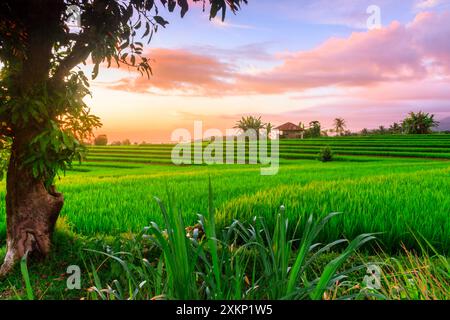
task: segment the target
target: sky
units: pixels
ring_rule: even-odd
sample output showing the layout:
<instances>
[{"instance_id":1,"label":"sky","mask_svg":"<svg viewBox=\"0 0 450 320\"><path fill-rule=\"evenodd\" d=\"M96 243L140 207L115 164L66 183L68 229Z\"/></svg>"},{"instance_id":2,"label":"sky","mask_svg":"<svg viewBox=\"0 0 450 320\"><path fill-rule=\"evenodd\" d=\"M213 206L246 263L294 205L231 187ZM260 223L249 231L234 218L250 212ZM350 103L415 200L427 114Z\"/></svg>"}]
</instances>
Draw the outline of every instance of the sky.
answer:
<instances>
[{"instance_id":1,"label":"sky","mask_svg":"<svg viewBox=\"0 0 450 320\"><path fill-rule=\"evenodd\" d=\"M209 21L208 15L194 5L183 19L164 10L159 13L171 22L165 29L161 28L145 50L145 55L152 59L153 76L149 79L130 69L101 68L99 77L92 83L92 97L85 100L102 120L103 126L96 134L107 134L110 141L129 139L134 142L169 142L174 129L183 128L193 131L194 121L202 121L205 129L215 128L224 131L232 127L242 115L260 115L264 121L278 125L285 122L306 123L315 120L321 121L324 129L330 128L335 117L345 117L349 129L353 131L387 125L400 120L409 112L421 110L435 114L438 119L450 116L450 0L250 0L237 15L228 14L224 23L219 20ZM367 8L379 7L380 25L376 28L368 27L374 12Z\"/></svg>"}]
</instances>

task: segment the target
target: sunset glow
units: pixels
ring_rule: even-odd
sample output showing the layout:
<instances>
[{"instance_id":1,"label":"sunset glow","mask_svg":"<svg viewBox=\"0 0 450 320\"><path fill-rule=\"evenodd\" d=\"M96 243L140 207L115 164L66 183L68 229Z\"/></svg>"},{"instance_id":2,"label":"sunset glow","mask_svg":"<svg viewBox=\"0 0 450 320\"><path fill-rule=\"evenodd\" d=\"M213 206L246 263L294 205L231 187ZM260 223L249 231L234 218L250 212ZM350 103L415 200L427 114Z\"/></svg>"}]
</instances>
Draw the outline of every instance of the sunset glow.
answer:
<instances>
[{"instance_id":1,"label":"sunset glow","mask_svg":"<svg viewBox=\"0 0 450 320\"><path fill-rule=\"evenodd\" d=\"M98 132L107 134L111 141L128 138L135 142L170 142L170 133L177 128L191 128L195 120L203 120L206 126L220 129L231 128L240 116L250 114L261 115L265 121L277 124L288 121L297 123L320 120L327 129L335 117L344 117L347 121L349 129L357 130L391 124L393 119L401 119L407 112L420 110L435 113L438 119L450 116L450 41L450 1L377 1L381 9L382 29L368 30L365 25L369 16L366 11L371 2L363 0L346 1L343 7L336 0L331 7L328 1L304 1L284 0L270 6L266 0L251 1L247 9L235 16L230 15L225 23L217 21L211 24L200 8L192 10L182 21L176 14L162 13L170 22L166 29L161 29L146 50L148 57L152 59L153 76L149 79L127 68L115 69L103 68L92 86L93 97L87 100L96 115L100 116L104 125Z\"/></svg>"}]
</instances>

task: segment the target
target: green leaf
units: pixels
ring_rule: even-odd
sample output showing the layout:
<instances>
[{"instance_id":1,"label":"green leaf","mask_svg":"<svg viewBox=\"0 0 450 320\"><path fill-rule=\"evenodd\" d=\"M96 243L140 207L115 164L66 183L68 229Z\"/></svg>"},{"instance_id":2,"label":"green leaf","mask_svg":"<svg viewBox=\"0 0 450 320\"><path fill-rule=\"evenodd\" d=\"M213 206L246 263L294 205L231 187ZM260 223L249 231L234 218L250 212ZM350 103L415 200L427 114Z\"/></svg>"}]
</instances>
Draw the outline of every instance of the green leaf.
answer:
<instances>
[{"instance_id":1,"label":"green leaf","mask_svg":"<svg viewBox=\"0 0 450 320\"><path fill-rule=\"evenodd\" d=\"M96 63L94 66L94 68L92 74L92 78L93 80L96 79L97 75L98 77L99 69L99 63Z\"/></svg>"},{"instance_id":2,"label":"green leaf","mask_svg":"<svg viewBox=\"0 0 450 320\"><path fill-rule=\"evenodd\" d=\"M166 25L170 23L169 22L165 20L165 19L160 16L154 16L154 20L160 25L165 28Z\"/></svg>"},{"instance_id":3,"label":"green leaf","mask_svg":"<svg viewBox=\"0 0 450 320\"><path fill-rule=\"evenodd\" d=\"M27 264L27 260L28 254L27 252L22 258L20 263L20 267L23 279L24 279L27 296L28 300L34 300L34 296L33 291L30 280Z\"/></svg>"}]
</instances>

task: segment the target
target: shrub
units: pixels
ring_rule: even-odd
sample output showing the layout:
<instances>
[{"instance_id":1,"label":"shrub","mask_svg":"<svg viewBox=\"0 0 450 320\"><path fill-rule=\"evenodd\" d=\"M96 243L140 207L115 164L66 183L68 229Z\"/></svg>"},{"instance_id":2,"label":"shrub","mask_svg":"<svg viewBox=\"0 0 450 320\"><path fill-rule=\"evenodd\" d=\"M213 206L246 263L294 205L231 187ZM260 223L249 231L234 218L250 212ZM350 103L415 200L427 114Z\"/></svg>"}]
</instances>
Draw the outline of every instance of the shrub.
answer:
<instances>
[{"instance_id":1,"label":"shrub","mask_svg":"<svg viewBox=\"0 0 450 320\"><path fill-rule=\"evenodd\" d=\"M322 149L321 150L318 156L319 161L324 162L328 162L333 161L334 153L333 155L332 149L328 146L327 146Z\"/></svg>"}]
</instances>

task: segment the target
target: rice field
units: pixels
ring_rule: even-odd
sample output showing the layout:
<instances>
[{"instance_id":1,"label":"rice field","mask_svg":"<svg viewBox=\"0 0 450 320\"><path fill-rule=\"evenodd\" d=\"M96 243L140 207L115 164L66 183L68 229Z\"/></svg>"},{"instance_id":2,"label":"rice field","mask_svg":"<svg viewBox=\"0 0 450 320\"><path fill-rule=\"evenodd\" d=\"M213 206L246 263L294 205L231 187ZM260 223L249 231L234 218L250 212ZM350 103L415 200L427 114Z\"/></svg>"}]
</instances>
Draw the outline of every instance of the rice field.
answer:
<instances>
[{"instance_id":1,"label":"rice field","mask_svg":"<svg viewBox=\"0 0 450 320\"><path fill-rule=\"evenodd\" d=\"M325 146L331 146L336 156L341 159L354 160L353 157L391 157L439 159L450 159L450 139L448 135L402 136L390 135L388 136L350 137L336 137L300 140L282 140L280 144L280 159L315 159L319 151ZM159 145L107 146L98 146L89 148L87 159L91 161L102 161L148 163L160 163L164 164L171 163L171 153L174 145L164 144ZM208 143L202 143L205 149ZM194 150L192 147L191 152L193 157ZM267 150L270 151L270 145Z\"/></svg>"},{"instance_id":2,"label":"rice field","mask_svg":"<svg viewBox=\"0 0 450 320\"><path fill-rule=\"evenodd\" d=\"M64 193L66 201L62 213L75 233L88 236L100 235L115 235L132 232L138 232L152 221L162 223L162 217L154 196L166 201L169 194L173 195L187 223L195 224L199 213L206 213L208 206L208 181L211 176L218 226L227 226L233 219L250 220L255 216L263 216L269 224L275 223L275 216L282 204L286 207L285 214L293 221L297 221L301 225L311 213L323 217L332 212L343 212L340 216L329 223L320 240L330 242L342 236L352 238L365 232L380 232L378 238L385 250L396 251L402 242L408 249L418 246L413 234L422 235L436 247L450 254L450 153L450 135L390 136L325 138L301 140L285 140L280 143L281 164L279 174L272 176L260 176L260 165L222 165L174 166L170 159L172 145L163 145L89 147L85 162L78 164L58 180L58 189ZM316 160L318 152L325 146L331 146L336 156L336 162L322 163ZM5 215L3 210L0 214L0 240L5 238ZM0 188L1 195L0 208L4 210L4 184Z\"/></svg>"}]
</instances>

